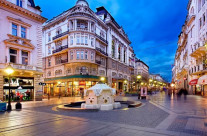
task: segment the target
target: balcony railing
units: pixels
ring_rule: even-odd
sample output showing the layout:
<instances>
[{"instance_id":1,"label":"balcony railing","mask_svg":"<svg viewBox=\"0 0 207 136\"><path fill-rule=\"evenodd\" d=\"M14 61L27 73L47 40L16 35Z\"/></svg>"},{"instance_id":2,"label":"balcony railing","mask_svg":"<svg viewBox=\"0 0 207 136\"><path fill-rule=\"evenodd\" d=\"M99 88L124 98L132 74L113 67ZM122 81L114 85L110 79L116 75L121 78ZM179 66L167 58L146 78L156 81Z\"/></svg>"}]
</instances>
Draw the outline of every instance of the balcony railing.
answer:
<instances>
[{"instance_id":1,"label":"balcony railing","mask_svg":"<svg viewBox=\"0 0 207 136\"><path fill-rule=\"evenodd\" d=\"M53 40L55 40L68 34L69 33L69 29L68 31L62 33L57 35L58 36L53 37Z\"/></svg>"},{"instance_id":2,"label":"balcony railing","mask_svg":"<svg viewBox=\"0 0 207 136\"><path fill-rule=\"evenodd\" d=\"M108 41L103 38L97 34L95 34L100 40L107 44L108 44Z\"/></svg>"},{"instance_id":3,"label":"balcony railing","mask_svg":"<svg viewBox=\"0 0 207 136\"><path fill-rule=\"evenodd\" d=\"M83 28L77 27L76 30L79 31L88 31L88 28Z\"/></svg>"},{"instance_id":4,"label":"balcony railing","mask_svg":"<svg viewBox=\"0 0 207 136\"><path fill-rule=\"evenodd\" d=\"M61 51L68 48L68 45L64 45L66 46L61 46L61 47L55 50L53 50L53 54Z\"/></svg>"},{"instance_id":5,"label":"balcony railing","mask_svg":"<svg viewBox=\"0 0 207 136\"><path fill-rule=\"evenodd\" d=\"M190 75L191 74L205 70L207 70L207 64L202 64L192 67L191 68L189 71Z\"/></svg>"},{"instance_id":6,"label":"balcony railing","mask_svg":"<svg viewBox=\"0 0 207 136\"><path fill-rule=\"evenodd\" d=\"M68 59L64 59L66 60L61 60L61 63L68 63Z\"/></svg>"},{"instance_id":7,"label":"balcony railing","mask_svg":"<svg viewBox=\"0 0 207 136\"><path fill-rule=\"evenodd\" d=\"M96 47L96 50L105 55L106 56L108 56L108 54L100 48Z\"/></svg>"}]
</instances>

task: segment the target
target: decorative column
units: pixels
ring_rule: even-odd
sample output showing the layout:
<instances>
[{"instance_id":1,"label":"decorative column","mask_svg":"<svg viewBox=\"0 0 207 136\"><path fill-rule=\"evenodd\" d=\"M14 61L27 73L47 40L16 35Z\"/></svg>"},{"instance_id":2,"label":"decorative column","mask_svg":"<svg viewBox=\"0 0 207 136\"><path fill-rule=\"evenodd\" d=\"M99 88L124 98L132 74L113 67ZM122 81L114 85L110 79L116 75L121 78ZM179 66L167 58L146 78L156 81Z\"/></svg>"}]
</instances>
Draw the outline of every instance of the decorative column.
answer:
<instances>
[{"instance_id":1,"label":"decorative column","mask_svg":"<svg viewBox=\"0 0 207 136\"><path fill-rule=\"evenodd\" d=\"M75 19L74 24L74 28L75 26L74 30L78 29L77 28L77 19Z\"/></svg>"}]
</instances>

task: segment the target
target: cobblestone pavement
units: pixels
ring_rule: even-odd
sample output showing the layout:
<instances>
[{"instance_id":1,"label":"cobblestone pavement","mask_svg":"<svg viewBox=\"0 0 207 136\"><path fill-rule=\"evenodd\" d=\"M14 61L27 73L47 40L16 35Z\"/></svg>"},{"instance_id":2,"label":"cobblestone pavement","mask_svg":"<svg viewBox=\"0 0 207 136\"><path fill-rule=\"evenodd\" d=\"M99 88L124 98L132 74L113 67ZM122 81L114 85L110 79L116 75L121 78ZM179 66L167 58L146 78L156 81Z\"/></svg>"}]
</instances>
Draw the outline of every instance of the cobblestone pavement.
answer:
<instances>
[{"instance_id":1,"label":"cobblestone pavement","mask_svg":"<svg viewBox=\"0 0 207 136\"><path fill-rule=\"evenodd\" d=\"M206 105L207 103L207 99L199 96L187 96L187 99L184 99L184 97L176 97L178 96L171 94L173 95L168 96L165 92L163 92L156 95L150 97L151 103L152 103L170 114L167 119L160 124L157 128L165 129L171 131L180 132L184 134L182 135L196 135L207 136L207 115L206 111L207 109Z\"/></svg>"},{"instance_id":2,"label":"cobblestone pavement","mask_svg":"<svg viewBox=\"0 0 207 136\"><path fill-rule=\"evenodd\" d=\"M33 136L75 136L73 135L82 136L156 136L191 136L200 135L206 136L207 133L205 125L206 118L205 114L197 112L206 108L203 105L199 106L200 102L206 102L204 98L192 96L188 97L187 102L180 98L179 101L176 97L170 98L163 93L161 93L150 97L150 101L142 101L143 103L142 107L129 109L125 105L120 109L110 111L88 112L83 112L65 111L56 109L56 106L60 104L70 103L72 101L80 101L80 98L69 98L55 99L48 101L39 102L23 103L24 110L18 111L13 111L9 113L0 113L0 136L12 136L16 135ZM137 100L137 97L117 97L117 100ZM192 115L192 108L196 111Z\"/></svg>"}]
</instances>

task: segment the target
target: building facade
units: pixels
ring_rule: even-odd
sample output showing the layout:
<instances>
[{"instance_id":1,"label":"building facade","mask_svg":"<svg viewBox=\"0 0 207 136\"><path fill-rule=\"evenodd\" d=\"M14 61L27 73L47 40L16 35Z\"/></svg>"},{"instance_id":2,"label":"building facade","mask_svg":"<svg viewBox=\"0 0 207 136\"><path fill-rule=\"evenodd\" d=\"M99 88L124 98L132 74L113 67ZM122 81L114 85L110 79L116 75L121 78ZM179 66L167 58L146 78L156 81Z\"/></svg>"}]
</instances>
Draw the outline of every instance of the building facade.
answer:
<instances>
[{"instance_id":1,"label":"building facade","mask_svg":"<svg viewBox=\"0 0 207 136\"><path fill-rule=\"evenodd\" d=\"M206 44L207 36L207 32L206 28L207 22L206 23L207 11L207 2L204 0L189 0L188 7L187 6L188 12L188 14L185 22L182 28L182 31L179 37L178 46L178 48L175 57L175 63L173 69L173 81L175 84L177 89L182 88L188 89L190 94L201 95L206 96L207 94L207 42Z\"/></svg>"},{"instance_id":2,"label":"building facade","mask_svg":"<svg viewBox=\"0 0 207 136\"><path fill-rule=\"evenodd\" d=\"M110 14L104 7L99 7L95 13L90 8L86 0L78 0L75 5L75 6L64 12L51 20L47 21L43 26L43 57L44 76L47 86L45 86L44 93L53 96L79 96L81 91L89 88L94 85L102 79L102 80L115 89L127 91L129 90L129 84L132 80L131 75L134 75L135 57L133 49L130 45L131 43L124 31Z\"/></svg>"},{"instance_id":3,"label":"building facade","mask_svg":"<svg viewBox=\"0 0 207 136\"><path fill-rule=\"evenodd\" d=\"M42 74L43 76L42 65L42 24L47 20L41 16L41 11L39 6L35 6L34 0L1 0L0 3L0 52L1 50L0 57L0 100L8 100L9 90L9 83L8 76L5 72L5 68L9 65L13 67L15 72L11 76L10 80L11 96L14 101L18 99L25 100L33 100L37 98L37 91L42 90L42 86L39 86L39 82L43 81Z\"/></svg>"}]
</instances>

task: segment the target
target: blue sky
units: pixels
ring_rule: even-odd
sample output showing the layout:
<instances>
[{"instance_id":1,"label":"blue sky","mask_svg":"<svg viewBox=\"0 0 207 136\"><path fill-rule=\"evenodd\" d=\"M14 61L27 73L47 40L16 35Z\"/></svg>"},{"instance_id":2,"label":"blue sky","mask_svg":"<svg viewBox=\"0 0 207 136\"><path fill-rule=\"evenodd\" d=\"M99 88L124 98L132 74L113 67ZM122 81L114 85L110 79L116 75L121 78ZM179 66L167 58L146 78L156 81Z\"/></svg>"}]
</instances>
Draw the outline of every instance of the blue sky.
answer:
<instances>
[{"instance_id":1,"label":"blue sky","mask_svg":"<svg viewBox=\"0 0 207 136\"><path fill-rule=\"evenodd\" d=\"M148 64L150 68L150 73L157 74L161 74L165 78L171 81L171 67L174 62L174 57L177 45L178 36L184 23L187 13L187 6L188 0L87 0L90 6L90 7L94 12L97 7L103 6L107 9L120 25L122 26L132 42L132 45L135 51L136 56ZM47 18L50 19L75 5L77 0L35 0L36 5L40 6L43 12L42 15Z\"/></svg>"}]
</instances>

